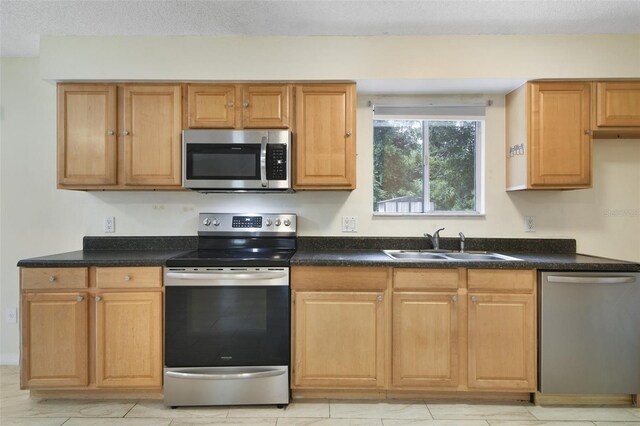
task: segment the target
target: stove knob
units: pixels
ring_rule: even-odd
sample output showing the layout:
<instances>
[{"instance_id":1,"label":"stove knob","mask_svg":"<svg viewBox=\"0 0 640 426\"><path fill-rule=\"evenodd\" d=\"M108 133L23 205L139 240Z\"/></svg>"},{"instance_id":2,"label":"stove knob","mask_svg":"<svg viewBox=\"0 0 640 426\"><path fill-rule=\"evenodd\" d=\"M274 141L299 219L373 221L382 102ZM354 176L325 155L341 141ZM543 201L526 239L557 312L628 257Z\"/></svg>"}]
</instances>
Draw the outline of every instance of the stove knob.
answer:
<instances>
[{"instance_id":1,"label":"stove knob","mask_svg":"<svg viewBox=\"0 0 640 426\"><path fill-rule=\"evenodd\" d=\"M291 221L289 219L285 219L283 223L284 223L284 225L288 227L289 226L291 225Z\"/></svg>"},{"instance_id":2,"label":"stove knob","mask_svg":"<svg viewBox=\"0 0 640 426\"><path fill-rule=\"evenodd\" d=\"M208 218L206 218L203 220L203 224L206 226L210 226L211 222L212 221Z\"/></svg>"},{"instance_id":3,"label":"stove knob","mask_svg":"<svg viewBox=\"0 0 640 426\"><path fill-rule=\"evenodd\" d=\"M278 226L282 225L281 224L281 222L279 218L278 217L275 221L275 225Z\"/></svg>"},{"instance_id":4,"label":"stove knob","mask_svg":"<svg viewBox=\"0 0 640 426\"><path fill-rule=\"evenodd\" d=\"M218 227L220 225L220 221L216 218L214 218L212 222L214 226Z\"/></svg>"},{"instance_id":5,"label":"stove knob","mask_svg":"<svg viewBox=\"0 0 640 426\"><path fill-rule=\"evenodd\" d=\"M272 220L270 219L266 219L265 223L267 227L272 225Z\"/></svg>"}]
</instances>

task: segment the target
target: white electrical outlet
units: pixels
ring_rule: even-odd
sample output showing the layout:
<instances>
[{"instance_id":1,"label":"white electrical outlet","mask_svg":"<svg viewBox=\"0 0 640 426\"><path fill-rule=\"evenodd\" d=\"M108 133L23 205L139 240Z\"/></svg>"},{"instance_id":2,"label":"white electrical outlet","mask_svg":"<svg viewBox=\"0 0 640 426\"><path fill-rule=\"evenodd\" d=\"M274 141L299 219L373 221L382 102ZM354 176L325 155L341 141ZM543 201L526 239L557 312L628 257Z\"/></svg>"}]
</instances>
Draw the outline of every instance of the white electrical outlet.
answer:
<instances>
[{"instance_id":1,"label":"white electrical outlet","mask_svg":"<svg viewBox=\"0 0 640 426\"><path fill-rule=\"evenodd\" d=\"M115 217L111 216L109 216L104 218L104 233L114 233L115 231Z\"/></svg>"},{"instance_id":2,"label":"white electrical outlet","mask_svg":"<svg viewBox=\"0 0 640 426\"><path fill-rule=\"evenodd\" d=\"M18 319L18 311L16 307L10 307L12 308L7 308L6 313L6 322L9 323L17 323Z\"/></svg>"},{"instance_id":3,"label":"white electrical outlet","mask_svg":"<svg viewBox=\"0 0 640 426\"><path fill-rule=\"evenodd\" d=\"M525 232L527 232L531 233L536 232L536 228L535 217L533 216L525 216L524 218Z\"/></svg>"},{"instance_id":4,"label":"white electrical outlet","mask_svg":"<svg viewBox=\"0 0 640 426\"><path fill-rule=\"evenodd\" d=\"M357 217L355 216L343 216L342 219L342 232L357 232Z\"/></svg>"}]
</instances>

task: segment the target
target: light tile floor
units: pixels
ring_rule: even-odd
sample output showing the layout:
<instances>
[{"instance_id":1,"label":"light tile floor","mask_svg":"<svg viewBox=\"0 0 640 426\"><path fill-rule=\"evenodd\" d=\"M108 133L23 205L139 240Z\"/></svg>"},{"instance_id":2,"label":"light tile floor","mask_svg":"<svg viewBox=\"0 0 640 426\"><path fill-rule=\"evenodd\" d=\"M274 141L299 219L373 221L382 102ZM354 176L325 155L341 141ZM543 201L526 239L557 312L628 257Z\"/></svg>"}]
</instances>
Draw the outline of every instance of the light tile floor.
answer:
<instances>
[{"instance_id":1,"label":"light tile floor","mask_svg":"<svg viewBox=\"0 0 640 426\"><path fill-rule=\"evenodd\" d=\"M149 400L109 401L43 400L29 397L29 392L19 390L18 368L13 366L0 366L0 426L86 426L168 426L211 425L268 426L443 426L640 426L640 408L620 407L540 407L529 404L438 403L420 400L404 401L360 401L322 400L293 402L284 410L273 407L204 407L169 409L160 401Z\"/></svg>"}]
</instances>

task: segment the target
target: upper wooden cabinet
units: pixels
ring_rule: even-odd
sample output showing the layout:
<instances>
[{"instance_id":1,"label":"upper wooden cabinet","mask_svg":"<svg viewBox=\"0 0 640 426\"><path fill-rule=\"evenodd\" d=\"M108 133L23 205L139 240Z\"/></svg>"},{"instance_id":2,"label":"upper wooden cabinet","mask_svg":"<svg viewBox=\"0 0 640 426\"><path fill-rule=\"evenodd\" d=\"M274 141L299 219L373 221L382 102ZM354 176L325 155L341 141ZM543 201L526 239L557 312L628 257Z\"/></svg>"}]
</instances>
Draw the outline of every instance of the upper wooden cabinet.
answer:
<instances>
[{"instance_id":1,"label":"upper wooden cabinet","mask_svg":"<svg viewBox=\"0 0 640 426\"><path fill-rule=\"evenodd\" d=\"M595 83L596 89L595 130L613 130L610 128L620 127L622 132L628 132L630 127L635 127L636 138L640 132L640 81L627 81L625 82L601 82Z\"/></svg>"},{"instance_id":2,"label":"upper wooden cabinet","mask_svg":"<svg viewBox=\"0 0 640 426\"><path fill-rule=\"evenodd\" d=\"M289 122L290 86L286 84L248 84L236 85L214 84L189 84L187 89L188 123L188 128L216 128L231 129L254 128L289 128Z\"/></svg>"},{"instance_id":3,"label":"upper wooden cabinet","mask_svg":"<svg viewBox=\"0 0 640 426\"><path fill-rule=\"evenodd\" d=\"M128 85L58 84L58 187L68 189L101 190L105 189L126 190L180 189L181 185L181 154L182 102L181 85Z\"/></svg>"},{"instance_id":4,"label":"upper wooden cabinet","mask_svg":"<svg viewBox=\"0 0 640 426\"><path fill-rule=\"evenodd\" d=\"M506 100L507 120L506 136L507 146L507 190L540 189L568 189L589 188L591 184L591 82L536 82L526 84L508 95Z\"/></svg>"},{"instance_id":5,"label":"upper wooden cabinet","mask_svg":"<svg viewBox=\"0 0 640 426\"><path fill-rule=\"evenodd\" d=\"M355 127L356 101L355 84L308 84L310 85L295 85L295 106L294 153L295 157L294 172L294 189L337 190L353 190L356 186L356 131Z\"/></svg>"},{"instance_id":6,"label":"upper wooden cabinet","mask_svg":"<svg viewBox=\"0 0 640 426\"><path fill-rule=\"evenodd\" d=\"M506 96L506 114L507 190L546 189L578 189L591 187L592 177L591 143L594 138L640 138L640 80L614 81L595 81L568 80L529 82Z\"/></svg>"},{"instance_id":7,"label":"upper wooden cabinet","mask_svg":"<svg viewBox=\"0 0 640 426\"><path fill-rule=\"evenodd\" d=\"M140 86L125 86L123 90L124 100L123 113L124 117L122 134L124 139L124 185L162 186L181 185L181 85L160 85L156 86L142 85Z\"/></svg>"},{"instance_id":8,"label":"upper wooden cabinet","mask_svg":"<svg viewBox=\"0 0 640 426\"><path fill-rule=\"evenodd\" d=\"M58 181L60 185L113 185L117 183L117 117L116 112L117 92L116 85L88 84L67 84L58 86Z\"/></svg>"}]
</instances>

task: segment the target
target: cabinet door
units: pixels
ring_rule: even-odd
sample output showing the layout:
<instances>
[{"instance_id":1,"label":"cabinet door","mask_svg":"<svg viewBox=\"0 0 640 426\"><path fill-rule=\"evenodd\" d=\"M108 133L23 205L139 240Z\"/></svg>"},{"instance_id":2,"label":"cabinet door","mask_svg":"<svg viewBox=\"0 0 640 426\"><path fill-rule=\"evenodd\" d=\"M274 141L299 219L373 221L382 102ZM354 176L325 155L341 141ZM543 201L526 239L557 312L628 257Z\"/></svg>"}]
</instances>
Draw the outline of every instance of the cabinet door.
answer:
<instances>
[{"instance_id":1,"label":"cabinet door","mask_svg":"<svg viewBox=\"0 0 640 426\"><path fill-rule=\"evenodd\" d=\"M88 382L88 305L85 292L75 292L71 293L26 293L22 295L22 363L21 382L23 388L36 388L76 386L86 386Z\"/></svg>"},{"instance_id":2,"label":"cabinet door","mask_svg":"<svg viewBox=\"0 0 640 426\"><path fill-rule=\"evenodd\" d=\"M232 85L189 85L187 90L188 102L188 128L236 128L239 124L236 119L236 87Z\"/></svg>"},{"instance_id":3,"label":"cabinet door","mask_svg":"<svg viewBox=\"0 0 640 426\"><path fill-rule=\"evenodd\" d=\"M58 184L63 185L108 185L117 183L117 136L116 101L117 93L115 85L70 84L60 84L58 88L58 109L57 113L58 127L57 135L58 151Z\"/></svg>"},{"instance_id":4,"label":"cabinet door","mask_svg":"<svg viewBox=\"0 0 640 426\"><path fill-rule=\"evenodd\" d=\"M115 292L96 295L96 386L101 387L160 387L162 382L162 292Z\"/></svg>"},{"instance_id":5,"label":"cabinet door","mask_svg":"<svg viewBox=\"0 0 640 426\"><path fill-rule=\"evenodd\" d=\"M599 127L613 127L617 126L622 127L640 127L640 82L601 82L596 84L596 125Z\"/></svg>"},{"instance_id":6,"label":"cabinet door","mask_svg":"<svg viewBox=\"0 0 640 426\"><path fill-rule=\"evenodd\" d=\"M590 83L575 82L571 83L561 82L531 83L531 107L530 146L529 153L530 160L529 179L531 187L585 188L591 185L590 97L591 87Z\"/></svg>"},{"instance_id":7,"label":"cabinet door","mask_svg":"<svg viewBox=\"0 0 640 426\"><path fill-rule=\"evenodd\" d=\"M242 92L242 124L244 128L285 128L289 127L289 85L248 85L243 87Z\"/></svg>"},{"instance_id":8,"label":"cabinet door","mask_svg":"<svg viewBox=\"0 0 640 426\"><path fill-rule=\"evenodd\" d=\"M512 390L536 391L536 361L534 295L501 295L469 294L468 301L468 383L470 389Z\"/></svg>"},{"instance_id":9,"label":"cabinet door","mask_svg":"<svg viewBox=\"0 0 640 426\"><path fill-rule=\"evenodd\" d=\"M458 331L458 297L456 293L393 293L393 387L430 387L437 386L456 387L458 383L459 368Z\"/></svg>"},{"instance_id":10,"label":"cabinet door","mask_svg":"<svg viewBox=\"0 0 640 426\"><path fill-rule=\"evenodd\" d=\"M294 189L339 189L350 190L355 188L355 161L356 157L355 130L355 85L347 84L343 85L306 85L296 86L296 101L295 162Z\"/></svg>"},{"instance_id":11,"label":"cabinet door","mask_svg":"<svg viewBox=\"0 0 640 426\"><path fill-rule=\"evenodd\" d=\"M384 386L384 361L385 357L384 332L386 312L383 292L296 292L294 298L294 369L293 378L294 386L301 387L363 388Z\"/></svg>"},{"instance_id":12,"label":"cabinet door","mask_svg":"<svg viewBox=\"0 0 640 426\"><path fill-rule=\"evenodd\" d=\"M172 185L179 186L181 182L181 85L158 85L124 86L124 121L123 128L125 185Z\"/></svg>"}]
</instances>

